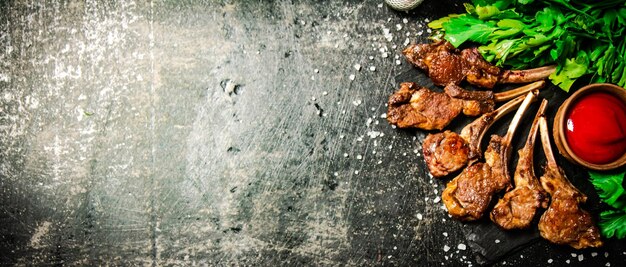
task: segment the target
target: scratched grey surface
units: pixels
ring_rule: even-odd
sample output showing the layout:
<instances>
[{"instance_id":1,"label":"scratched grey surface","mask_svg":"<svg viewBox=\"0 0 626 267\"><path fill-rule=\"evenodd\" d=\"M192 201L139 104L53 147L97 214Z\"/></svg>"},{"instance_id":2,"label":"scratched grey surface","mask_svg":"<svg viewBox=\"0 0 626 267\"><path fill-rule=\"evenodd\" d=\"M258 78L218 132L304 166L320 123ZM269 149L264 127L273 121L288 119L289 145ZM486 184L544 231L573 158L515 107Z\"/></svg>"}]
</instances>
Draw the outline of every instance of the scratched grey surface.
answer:
<instances>
[{"instance_id":1,"label":"scratched grey surface","mask_svg":"<svg viewBox=\"0 0 626 267\"><path fill-rule=\"evenodd\" d=\"M455 1L428 1L411 14L392 11L378 1L139 1L15 1L2 1L0 18L0 262L4 265L138 265L167 266L194 265L227 266L235 265L268 266L334 265L465 266L475 264L474 257L463 237L461 224L448 218L437 197L445 182L432 180L420 164L419 142L425 133L395 130L380 116L386 112L385 101L397 85L394 76L411 69L398 54L408 41L426 40L426 21L463 8ZM623 261L623 247L579 252L585 260L569 256L576 251L539 242L502 260L496 265L527 265L547 262L581 264Z\"/></svg>"}]
</instances>

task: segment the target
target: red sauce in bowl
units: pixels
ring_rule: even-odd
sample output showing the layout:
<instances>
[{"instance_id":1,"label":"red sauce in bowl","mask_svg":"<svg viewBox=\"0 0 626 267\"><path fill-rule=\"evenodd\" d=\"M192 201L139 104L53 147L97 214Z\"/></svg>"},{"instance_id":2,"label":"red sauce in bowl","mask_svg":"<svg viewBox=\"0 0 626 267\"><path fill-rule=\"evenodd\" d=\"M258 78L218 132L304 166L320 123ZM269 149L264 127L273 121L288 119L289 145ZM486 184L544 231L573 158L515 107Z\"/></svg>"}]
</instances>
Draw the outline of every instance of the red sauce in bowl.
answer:
<instances>
[{"instance_id":1,"label":"red sauce in bowl","mask_svg":"<svg viewBox=\"0 0 626 267\"><path fill-rule=\"evenodd\" d=\"M602 92L595 92L585 96L577 101L566 116L566 125L565 134L567 142L572 150L577 156L586 161L595 164L606 164L618 159L626 153L626 104L620 99L608 93Z\"/></svg>"}]
</instances>

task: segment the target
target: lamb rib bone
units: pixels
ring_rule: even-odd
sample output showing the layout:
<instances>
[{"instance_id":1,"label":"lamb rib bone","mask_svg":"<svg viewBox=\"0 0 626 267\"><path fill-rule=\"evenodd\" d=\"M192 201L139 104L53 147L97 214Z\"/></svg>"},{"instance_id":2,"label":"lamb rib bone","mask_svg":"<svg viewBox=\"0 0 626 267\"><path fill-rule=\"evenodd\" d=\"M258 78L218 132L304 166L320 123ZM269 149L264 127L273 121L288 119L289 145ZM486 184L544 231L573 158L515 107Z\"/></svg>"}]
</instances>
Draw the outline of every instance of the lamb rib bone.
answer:
<instances>
[{"instance_id":1,"label":"lamb rib bone","mask_svg":"<svg viewBox=\"0 0 626 267\"><path fill-rule=\"evenodd\" d=\"M512 120L506 133L504 136L492 135L489 145L485 153L485 163L476 161L466 168L448 184L442 193L442 199L450 215L455 218L464 221L473 221L481 218L488 207L494 194L504 189L510 188L510 179L507 164L510 153L511 141L517 127L523 115L530 105L537 97L539 91L534 91L528 93Z\"/></svg>"},{"instance_id":2,"label":"lamb rib bone","mask_svg":"<svg viewBox=\"0 0 626 267\"><path fill-rule=\"evenodd\" d=\"M480 144L484 135L493 123L505 115L517 108L524 100L525 96L518 96L518 97L504 104L496 110L492 112L484 114L463 128L460 134L447 130L441 133L429 134L423 141L422 147L424 158L431 174L435 177L443 177L462 168L470 161L476 160L481 157Z\"/></svg>"},{"instance_id":3,"label":"lamb rib bone","mask_svg":"<svg viewBox=\"0 0 626 267\"><path fill-rule=\"evenodd\" d=\"M587 197L569 182L563 170L557 164L553 154L546 119L541 117L539 123L542 146L547 159L547 163L544 169L544 173L540 178L541 186L551 195L551 202L548 208L540 218L538 226L541 236L552 243L568 245L576 249L592 247L600 247L603 243L600 236L600 231L593 221L592 216L585 210L580 207L581 204L586 202Z\"/></svg>"},{"instance_id":4,"label":"lamb rib bone","mask_svg":"<svg viewBox=\"0 0 626 267\"><path fill-rule=\"evenodd\" d=\"M548 101L544 99L541 104L531 126L525 145L518 151L519 157L514 176L514 180L515 188L504 195L498 202L490 214L491 220L500 227L507 230L528 228L535 214L538 207L547 208L548 200L547 194L542 188L534 172L533 156L535 141L537 134L539 118L544 116Z\"/></svg>"}]
</instances>

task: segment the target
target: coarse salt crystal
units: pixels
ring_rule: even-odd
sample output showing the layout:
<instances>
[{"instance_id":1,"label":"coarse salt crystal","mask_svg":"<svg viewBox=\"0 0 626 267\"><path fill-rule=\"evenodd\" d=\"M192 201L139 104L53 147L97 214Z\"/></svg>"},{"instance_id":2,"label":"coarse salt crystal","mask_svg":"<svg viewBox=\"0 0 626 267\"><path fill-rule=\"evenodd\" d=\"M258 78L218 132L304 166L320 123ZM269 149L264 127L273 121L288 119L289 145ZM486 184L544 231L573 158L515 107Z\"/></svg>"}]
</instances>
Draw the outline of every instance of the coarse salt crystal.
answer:
<instances>
[{"instance_id":1,"label":"coarse salt crystal","mask_svg":"<svg viewBox=\"0 0 626 267\"><path fill-rule=\"evenodd\" d=\"M447 245L443 245L445 246L443 248L444 252L448 252L450 249L451 248Z\"/></svg>"},{"instance_id":2,"label":"coarse salt crystal","mask_svg":"<svg viewBox=\"0 0 626 267\"><path fill-rule=\"evenodd\" d=\"M496 239L493 241L497 244L501 242L499 239Z\"/></svg>"},{"instance_id":3,"label":"coarse salt crystal","mask_svg":"<svg viewBox=\"0 0 626 267\"><path fill-rule=\"evenodd\" d=\"M403 18L403 23L406 24L408 23L408 19L407 18Z\"/></svg>"},{"instance_id":4,"label":"coarse salt crystal","mask_svg":"<svg viewBox=\"0 0 626 267\"><path fill-rule=\"evenodd\" d=\"M356 170L355 169L354 174L358 174L357 175L360 173L358 172L360 171Z\"/></svg>"},{"instance_id":5,"label":"coarse salt crystal","mask_svg":"<svg viewBox=\"0 0 626 267\"><path fill-rule=\"evenodd\" d=\"M316 73L319 73L319 69L314 69L315 74Z\"/></svg>"},{"instance_id":6,"label":"coarse salt crystal","mask_svg":"<svg viewBox=\"0 0 626 267\"><path fill-rule=\"evenodd\" d=\"M441 199L440 197L436 197L433 201L434 203L438 203L442 200Z\"/></svg>"},{"instance_id":7,"label":"coarse salt crystal","mask_svg":"<svg viewBox=\"0 0 626 267\"><path fill-rule=\"evenodd\" d=\"M323 91L322 95L326 96L328 93L327 91Z\"/></svg>"},{"instance_id":8,"label":"coarse salt crystal","mask_svg":"<svg viewBox=\"0 0 626 267\"><path fill-rule=\"evenodd\" d=\"M350 81L351 80L355 80L355 76L356 75L352 74L350 75L349 76Z\"/></svg>"},{"instance_id":9,"label":"coarse salt crystal","mask_svg":"<svg viewBox=\"0 0 626 267\"><path fill-rule=\"evenodd\" d=\"M336 178L338 176L338 172L334 172L333 176L334 175Z\"/></svg>"},{"instance_id":10,"label":"coarse salt crystal","mask_svg":"<svg viewBox=\"0 0 626 267\"><path fill-rule=\"evenodd\" d=\"M401 65L401 61L400 60L396 60L395 63L397 65Z\"/></svg>"},{"instance_id":11,"label":"coarse salt crystal","mask_svg":"<svg viewBox=\"0 0 626 267\"><path fill-rule=\"evenodd\" d=\"M553 261L553 259L548 259L548 261L547 261L550 265Z\"/></svg>"},{"instance_id":12,"label":"coarse salt crystal","mask_svg":"<svg viewBox=\"0 0 626 267\"><path fill-rule=\"evenodd\" d=\"M376 67L375 66L371 66L370 65L369 70L373 72L374 71L376 71Z\"/></svg>"},{"instance_id":13,"label":"coarse salt crystal","mask_svg":"<svg viewBox=\"0 0 626 267\"><path fill-rule=\"evenodd\" d=\"M456 247L460 250L466 250L466 245L462 243L461 243Z\"/></svg>"},{"instance_id":14,"label":"coarse salt crystal","mask_svg":"<svg viewBox=\"0 0 626 267\"><path fill-rule=\"evenodd\" d=\"M349 155L346 153L344 153L343 156L347 158Z\"/></svg>"},{"instance_id":15,"label":"coarse salt crystal","mask_svg":"<svg viewBox=\"0 0 626 267\"><path fill-rule=\"evenodd\" d=\"M596 252L592 252L591 255L593 257L595 257L599 254Z\"/></svg>"},{"instance_id":16,"label":"coarse salt crystal","mask_svg":"<svg viewBox=\"0 0 626 267\"><path fill-rule=\"evenodd\" d=\"M578 254L578 261L583 261L584 257L581 253L579 256Z\"/></svg>"},{"instance_id":17,"label":"coarse salt crystal","mask_svg":"<svg viewBox=\"0 0 626 267\"><path fill-rule=\"evenodd\" d=\"M607 262L605 265L605 266L610 267L611 266L610 262Z\"/></svg>"},{"instance_id":18,"label":"coarse salt crystal","mask_svg":"<svg viewBox=\"0 0 626 267\"><path fill-rule=\"evenodd\" d=\"M357 159L361 160L362 158L363 160L363 156L361 155L357 155Z\"/></svg>"},{"instance_id":19,"label":"coarse salt crystal","mask_svg":"<svg viewBox=\"0 0 626 267\"><path fill-rule=\"evenodd\" d=\"M357 64L354 65L354 68L358 71L362 70L361 69L361 65L357 63Z\"/></svg>"},{"instance_id":20,"label":"coarse salt crystal","mask_svg":"<svg viewBox=\"0 0 626 267\"><path fill-rule=\"evenodd\" d=\"M570 260L569 259L565 261L567 264L570 264Z\"/></svg>"},{"instance_id":21,"label":"coarse salt crystal","mask_svg":"<svg viewBox=\"0 0 626 267\"><path fill-rule=\"evenodd\" d=\"M420 213L417 214L417 219L420 220L424 219L423 218L423 215Z\"/></svg>"}]
</instances>

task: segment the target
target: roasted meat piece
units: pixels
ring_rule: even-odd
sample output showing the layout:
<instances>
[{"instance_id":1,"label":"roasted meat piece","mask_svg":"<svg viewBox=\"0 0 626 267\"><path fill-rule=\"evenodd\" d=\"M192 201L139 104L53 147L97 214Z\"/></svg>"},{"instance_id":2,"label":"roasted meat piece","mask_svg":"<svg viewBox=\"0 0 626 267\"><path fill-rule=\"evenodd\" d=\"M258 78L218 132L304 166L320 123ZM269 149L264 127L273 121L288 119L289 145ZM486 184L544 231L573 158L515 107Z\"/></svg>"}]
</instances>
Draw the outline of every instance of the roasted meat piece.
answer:
<instances>
[{"instance_id":1,"label":"roasted meat piece","mask_svg":"<svg viewBox=\"0 0 626 267\"><path fill-rule=\"evenodd\" d=\"M402 51L408 62L426 71L436 85L444 86L451 83L458 84L465 80L472 84L486 88L492 88L499 83L526 83L545 79L555 70L555 66L550 66L526 70L503 70L485 61L477 48L469 48L461 50L455 48L448 42L443 40L434 43L410 45Z\"/></svg>"},{"instance_id":2,"label":"roasted meat piece","mask_svg":"<svg viewBox=\"0 0 626 267\"><path fill-rule=\"evenodd\" d=\"M527 95L511 122L505 136L501 137L497 135L493 135L485 152L485 163L478 162L474 162L464 170L448 184L442 193L442 200L450 215L454 218L464 221L472 221L481 218L489 205L494 194L502 190L510 188L510 179L507 164L510 153L511 140L522 116L530 104L537 97L537 91L533 91Z\"/></svg>"},{"instance_id":3,"label":"roasted meat piece","mask_svg":"<svg viewBox=\"0 0 626 267\"><path fill-rule=\"evenodd\" d=\"M490 214L491 220L503 229L521 229L529 227L539 207L547 208L548 202L548 198L547 194L542 188L539 181L535 175L533 161L533 153L538 127L539 118L543 116L547 105L547 100L544 99L534 119L524 147L518 150L519 157L514 177L514 189L506 193L498 202Z\"/></svg>"},{"instance_id":4,"label":"roasted meat piece","mask_svg":"<svg viewBox=\"0 0 626 267\"><path fill-rule=\"evenodd\" d=\"M547 158L547 164L545 167L543 176L540 177L541 185L551 195L551 202L548 208L541 217L538 226L541 236L549 241L557 244L568 245L576 249L592 247L599 247L603 245L598 227L594 223L591 215L579 206L586 201L587 197L570 183L564 172L557 164L552 151L546 120L543 116L539 122L542 146Z\"/></svg>"},{"instance_id":5,"label":"roasted meat piece","mask_svg":"<svg viewBox=\"0 0 626 267\"><path fill-rule=\"evenodd\" d=\"M529 92L529 91L541 88L546 84L543 80L514 89L499 93L495 93L488 91L469 91L453 84L446 86L443 93L435 92L411 82L407 82L400 84L400 89L390 96L388 103L387 119L390 124L394 124L400 128L417 128L427 130L440 130L447 126L451 121L461 113L470 116L476 116L493 111L496 102L506 101Z\"/></svg>"},{"instance_id":6,"label":"roasted meat piece","mask_svg":"<svg viewBox=\"0 0 626 267\"><path fill-rule=\"evenodd\" d=\"M460 134L447 130L443 132L431 134L427 135L423 142L422 147L424 158L431 174L435 177L443 177L460 169L465 166L470 161L480 158L482 154L480 150L480 145L482 138L492 124L505 115L517 108L524 99L524 95L519 97L506 103L494 111L483 115L464 127Z\"/></svg>"}]
</instances>

